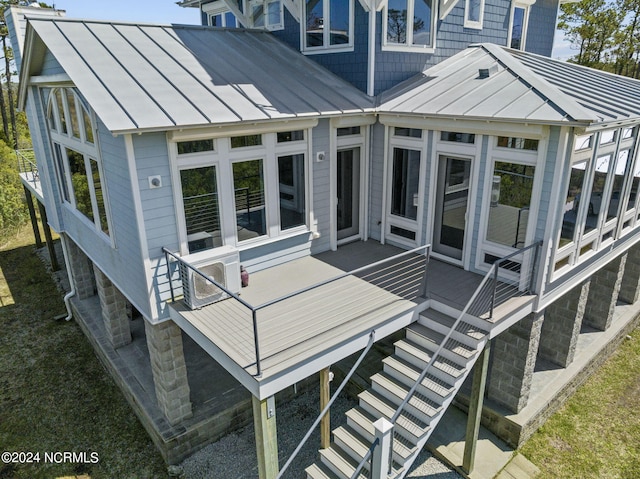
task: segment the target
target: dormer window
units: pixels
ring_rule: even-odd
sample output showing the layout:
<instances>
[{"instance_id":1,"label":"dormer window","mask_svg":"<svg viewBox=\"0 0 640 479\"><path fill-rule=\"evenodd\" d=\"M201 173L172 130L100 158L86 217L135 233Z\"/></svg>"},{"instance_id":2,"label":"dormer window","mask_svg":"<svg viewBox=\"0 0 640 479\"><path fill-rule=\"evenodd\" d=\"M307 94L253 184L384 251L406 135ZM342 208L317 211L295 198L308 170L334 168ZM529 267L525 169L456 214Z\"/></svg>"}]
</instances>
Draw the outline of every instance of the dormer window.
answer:
<instances>
[{"instance_id":1,"label":"dormer window","mask_svg":"<svg viewBox=\"0 0 640 479\"><path fill-rule=\"evenodd\" d=\"M390 50L403 50L414 51L418 49L427 52L433 52L435 24L436 15L434 10L435 0L389 0L384 15L384 48Z\"/></svg>"},{"instance_id":2,"label":"dormer window","mask_svg":"<svg viewBox=\"0 0 640 479\"><path fill-rule=\"evenodd\" d=\"M304 6L304 52L332 50L330 51L349 51L353 49L353 0L306 0Z\"/></svg>"},{"instance_id":3,"label":"dormer window","mask_svg":"<svg viewBox=\"0 0 640 479\"><path fill-rule=\"evenodd\" d=\"M518 1L513 3L511 11L511 17L509 33L507 45L511 48L521 50L525 50L525 45L530 9L530 7L536 0L525 0L523 1Z\"/></svg>"},{"instance_id":4,"label":"dormer window","mask_svg":"<svg viewBox=\"0 0 640 479\"><path fill-rule=\"evenodd\" d=\"M464 27L467 28L478 29L482 29L484 9L485 4L484 0L466 0L465 9L465 14Z\"/></svg>"}]
</instances>

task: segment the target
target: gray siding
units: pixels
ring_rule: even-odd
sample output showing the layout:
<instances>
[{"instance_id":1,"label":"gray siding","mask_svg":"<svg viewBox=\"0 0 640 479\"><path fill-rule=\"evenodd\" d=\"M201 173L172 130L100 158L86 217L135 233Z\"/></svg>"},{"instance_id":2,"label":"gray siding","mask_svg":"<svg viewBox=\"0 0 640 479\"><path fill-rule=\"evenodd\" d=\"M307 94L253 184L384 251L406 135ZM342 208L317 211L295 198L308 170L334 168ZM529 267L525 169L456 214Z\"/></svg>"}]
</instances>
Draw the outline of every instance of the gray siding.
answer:
<instances>
[{"instance_id":1,"label":"gray siding","mask_svg":"<svg viewBox=\"0 0 640 479\"><path fill-rule=\"evenodd\" d=\"M546 226L549 215L556 215L562 209L550 203L557 168L556 161L558 151L560 135L560 128L555 126L550 128L550 134L544 170L542 190L540 201L534 241L544 239L545 236Z\"/></svg>"},{"instance_id":2,"label":"gray siding","mask_svg":"<svg viewBox=\"0 0 640 479\"><path fill-rule=\"evenodd\" d=\"M47 50L40 73L40 75L49 75L64 74L65 72L55 57L51 53L51 52Z\"/></svg>"},{"instance_id":3,"label":"gray siding","mask_svg":"<svg viewBox=\"0 0 640 479\"><path fill-rule=\"evenodd\" d=\"M313 254L330 249L330 148L330 127L329 120L320 120L318 125L313 131L312 163L313 179L313 206L315 221L317 221L318 229L320 237L314 240L311 249ZM318 162L315 160L317 152L324 151L326 156L324 161Z\"/></svg>"},{"instance_id":4,"label":"gray siding","mask_svg":"<svg viewBox=\"0 0 640 479\"><path fill-rule=\"evenodd\" d=\"M376 56L375 93L377 94L412 76L468 47L470 44L484 42L506 45L508 25L510 12L510 0L493 0L490 4L488 1L485 10L483 28L479 30L464 28L464 8L465 2L459 2L445 19L437 22L436 45L435 53L414 53L385 51L381 49L383 31L382 26L383 14L378 12L376 19ZM556 25L554 21L552 28Z\"/></svg>"},{"instance_id":5,"label":"gray siding","mask_svg":"<svg viewBox=\"0 0 640 479\"><path fill-rule=\"evenodd\" d=\"M538 0L531 8L526 41L525 46L525 51L551 57L558 11L558 0Z\"/></svg>"},{"instance_id":6,"label":"gray siding","mask_svg":"<svg viewBox=\"0 0 640 479\"><path fill-rule=\"evenodd\" d=\"M152 273L152 285L151 302L156 304L159 319L168 317L168 311L164 302L170 298L170 290L166 274L166 269L162 247L166 247L172 251L178 251L179 244L174 197L166 136L164 133L151 133L132 137L136 168L138 177L138 185L142 206L143 221L147 239L147 245ZM162 187L151 189L149 185L148 176L161 175Z\"/></svg>"}]
</instances>

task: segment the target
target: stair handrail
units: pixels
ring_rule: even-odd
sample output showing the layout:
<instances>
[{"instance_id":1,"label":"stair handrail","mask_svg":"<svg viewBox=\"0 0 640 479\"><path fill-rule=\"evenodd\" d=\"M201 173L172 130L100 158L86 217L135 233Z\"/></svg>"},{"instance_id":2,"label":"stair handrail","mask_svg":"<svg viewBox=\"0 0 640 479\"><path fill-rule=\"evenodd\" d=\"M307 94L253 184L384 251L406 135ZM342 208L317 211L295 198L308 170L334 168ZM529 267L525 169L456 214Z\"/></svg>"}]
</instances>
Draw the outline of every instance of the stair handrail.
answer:
<instances>
[{"instance_id":1,"label":"stair handrail","mask_svg":"<svg viewBox=\"0 0 640 479\"><path fill-rule=\"evenodd\" d=\"M378 446L379 442L379 438L375 438L370 447L359 464L356 468L354 472L350 477L350 479L356 479L364 467L368 459L372 456L374 449Z\"/></svg>"},{"instance_id":2,"label":"stair handrail","mask_svg":"<svg viewBox=\"0 0 640 479\"><path fill-rule=\"evenodd\" d=\"M438 357L455 330L470 307L476 299L483 287L492 276L495 265L492 266L483 279L468 302L463 309L454 323L445 336L427 364L412 387L406 395L403 401L398 407L389 421L395 425L398 418L413 395L426 376Z\"/></svg>"},{"instance_id":3,"label":"stair handrail","mask_svg":"<svg viewBox=\"0 0 640 479\"><path fill-rule=\"evenodd\" d=\"M369 340L365 348L359 357L332 396L327 404L323 409L292 454L283 466L276 477L276 479L280 479L302 448L322 419L329 410L333 403L346 385L359 366L362 361L373 345L375 341L375 330L372 330L369 335Z\"/></svg>"},{"instance_id":4,"label":"stair handrail","mask_svg":"<svg viewBox=\"0 0 640 479\"><path fill-rule=\"evenodd\" d=\"M475 301L484 287L490 279L494 279L494 292L496 285L498 270L501 264L506 260L534 247L538 248L535 255L536 259L542 241L538 241L513 253L502 258L494 263L484 277L463 309L452 326L447 333L414 384L406 395L403 401L398 407L390 420L394 427L398 418L402 413L407 404L413 396L435 362L439 357L446 344L450 340L452 335ZM491 312L493 312L495 297L494 293L491 306ZM388 466L392 468L392 461ZM393 451L393 442L391 449ZM393 440L393 434L391 438Z\"/></svg>"}]
</instances>

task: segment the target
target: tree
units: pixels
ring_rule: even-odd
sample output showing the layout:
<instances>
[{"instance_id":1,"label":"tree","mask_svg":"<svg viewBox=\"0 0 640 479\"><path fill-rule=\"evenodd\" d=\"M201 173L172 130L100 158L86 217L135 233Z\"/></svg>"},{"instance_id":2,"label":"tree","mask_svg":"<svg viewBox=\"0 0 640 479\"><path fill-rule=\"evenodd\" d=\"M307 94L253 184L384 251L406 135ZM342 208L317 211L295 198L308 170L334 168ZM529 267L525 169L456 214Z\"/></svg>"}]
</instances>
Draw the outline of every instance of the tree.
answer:
<instances>
[{"instance_id":1,"label":"tree","mask_svg":"<svg viewBox=\"0 0 640 479\"><path fill-rule=\"evenodd\" d=\"M559 19L558 28L566 32L566 36L578 53L571 61L583 65L602 69L610 70L611 49L615 47L614 40L624 18L624 12L617 9L617 7L603 0L583 0L579 2L563 4Z\"/></svg>"}]
</instances>

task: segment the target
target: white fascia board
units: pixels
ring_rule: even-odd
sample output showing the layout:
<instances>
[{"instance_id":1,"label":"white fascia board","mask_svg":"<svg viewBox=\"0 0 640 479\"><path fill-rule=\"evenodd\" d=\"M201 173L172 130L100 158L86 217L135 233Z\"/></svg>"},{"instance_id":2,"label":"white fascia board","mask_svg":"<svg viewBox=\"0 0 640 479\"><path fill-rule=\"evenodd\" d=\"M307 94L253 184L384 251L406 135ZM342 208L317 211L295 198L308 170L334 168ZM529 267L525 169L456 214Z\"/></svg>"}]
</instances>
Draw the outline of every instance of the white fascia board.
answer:
<instances>
[{"instance_id":1,"label":"white fascia board","mask_svg":"<svg viewBox=\"0 0 640 479\"><path fill-rule=\"evenodd\" d=\"M70 77L65 72L60 74L48 75L38 75L29 77L29 85L42 86L52 86L63 87L73 87L74 85Z\"/></svg>"},{"instance_id":2,"label":"white fascia board","mask_svg":"<svg viewBox=\"0 0 640 479\"><path fill-rule=\"evenodd\" d=\"M439 20L444 20L456 5L459 0L439 0Z\"/></svg>"},{"instance_id":3,"label":"white fascia board","mask_svg":"<svg viewBox=\"0 0 640 479\"><path fill-rule=\"evenodd\" d=\"M266 122L239 124L220 126L219 127L213 126L197 128L176 130L171 130L167 132L167 137L169 141L187 141L199 139L219 138L228 136L267 133L286 130L296 130L314 128L318 123L318 117L312 119L296 120L288 121Z\"/></svg>"},{"instance_id":4,"label":"white fascia board","mask_svg":"<svg viewBox=\"0 0 640 479\"><path fill-rule=\"evenodd\" d=\"M548 133L548 124L518 122L492 121L481 119L476 120L463 118L460 119L452 118L414 116L402 116L391 114L380 114L379 119L380 123L391 126L395 126L442 131L458 131L479 134L498 136L508 136L523 137L535 139L541 139L546 137Z\"/></svg>"}]
</instances>

